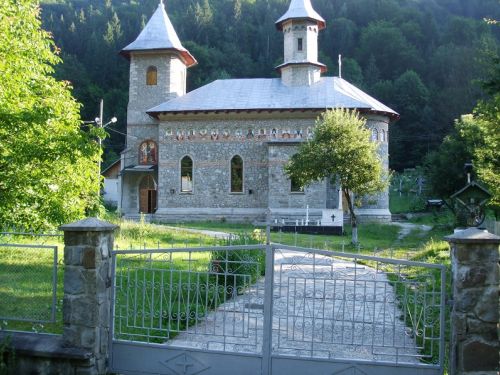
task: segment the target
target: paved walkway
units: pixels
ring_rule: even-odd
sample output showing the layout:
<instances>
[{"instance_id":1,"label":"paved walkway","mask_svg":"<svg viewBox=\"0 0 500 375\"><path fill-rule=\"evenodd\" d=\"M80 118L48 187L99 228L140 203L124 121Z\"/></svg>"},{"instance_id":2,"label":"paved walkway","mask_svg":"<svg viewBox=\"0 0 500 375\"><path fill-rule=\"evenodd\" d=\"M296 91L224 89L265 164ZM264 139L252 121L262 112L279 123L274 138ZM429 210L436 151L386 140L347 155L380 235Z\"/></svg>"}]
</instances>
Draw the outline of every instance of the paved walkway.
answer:
<instances>
[{"instance_id":1,"label":"paved walkway","mask_svg":"<svg viewBox=\"0 0 500 375\"><path fill-rule=\"evenodd\" d=\"M369 267L342 260L334 260L326 256L277 250L275 256L273 298L272 343L273 354L292 355L299 357L374 360L404 363L418 363L417 351L412 332L408 329L386 274ZM261 279L246 289L233 294L233 298L222 304L198 323L168 342L172 346L235 352L260 353L264 335L263 325L264 289L265 280Z\"/></svg>"}]
</instances>

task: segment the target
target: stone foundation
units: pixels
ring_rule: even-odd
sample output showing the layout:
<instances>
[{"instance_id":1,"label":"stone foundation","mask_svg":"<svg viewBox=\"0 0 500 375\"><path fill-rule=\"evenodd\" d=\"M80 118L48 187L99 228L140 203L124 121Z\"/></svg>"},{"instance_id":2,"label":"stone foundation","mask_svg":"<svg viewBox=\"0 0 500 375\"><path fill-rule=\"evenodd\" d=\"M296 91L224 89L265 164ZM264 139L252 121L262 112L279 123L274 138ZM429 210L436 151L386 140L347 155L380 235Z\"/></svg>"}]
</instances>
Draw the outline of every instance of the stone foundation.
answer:
<instances>
[{"instance_id":1,"label":"stone foundation","mask_svg":"<svg viewBox=\"0 0 500 375\"><path fill-rule=\"evenodd\" d=\"M58 335L26 333L20 332L0 332L0 343L5 343L9 346L4 355L4 360L7 365L7 374L12 375L26 374L47 375L89 375L93 374L92 370L95 365L95 358L91 352L87 350L79 348L65 347L62 336Z\"/></svg>"}]
</instances>

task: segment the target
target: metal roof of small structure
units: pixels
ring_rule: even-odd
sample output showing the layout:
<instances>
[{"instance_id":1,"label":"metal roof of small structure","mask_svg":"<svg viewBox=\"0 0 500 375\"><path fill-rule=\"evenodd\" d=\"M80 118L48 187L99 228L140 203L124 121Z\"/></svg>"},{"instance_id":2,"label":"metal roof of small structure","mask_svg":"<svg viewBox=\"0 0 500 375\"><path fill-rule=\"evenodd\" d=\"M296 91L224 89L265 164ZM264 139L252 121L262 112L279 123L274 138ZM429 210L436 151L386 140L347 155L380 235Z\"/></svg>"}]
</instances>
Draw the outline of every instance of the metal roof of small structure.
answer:
<instances>
[{"instance_id":1,"label":"metal roof of small structure","mask_svg":"<svg viewBox=\"0 0 500 375\"><path fill-rule=\"evenodd\" d=\"M163 113L198 112L238 111L261 110L322 110L342 107L381 113L398 119L399 114L343 79L338 77L322 77L319 82L308 86L287 86L283 84L281 79L236 79L218 80L197 89L183 96L165 102L147 111L149 115L156 116Z\"/></svg>"},{"instance_id":2,"label":"metal roof of small structure","mask_svg":"<svg viewBox=\"0 0 500 375\"><path fill-rule=\"evenodd\" d=\"M188 67L198 64L196 60L188 50L183 47L177 34L166 12L162 0L157 9L148 22L135 41L134 41L121 50L121 54L127 57L134 51L168 50L178 52L186 65Z\"/></svg>"},{"instance_id":3,"label":"metal roof of small structure","mask_svg":"<svg viewBox=\"0 0 500 375\"><path fill-rule=\"evenodd\" d=\"M292 0L288 10L285 14L276 21L276 27L280 30L282 30L282 26L284 22L290 19L308 19L316 21L320 30L326 27L326 22L313 8L310 0Z\"/></svg>"}]
</instances>

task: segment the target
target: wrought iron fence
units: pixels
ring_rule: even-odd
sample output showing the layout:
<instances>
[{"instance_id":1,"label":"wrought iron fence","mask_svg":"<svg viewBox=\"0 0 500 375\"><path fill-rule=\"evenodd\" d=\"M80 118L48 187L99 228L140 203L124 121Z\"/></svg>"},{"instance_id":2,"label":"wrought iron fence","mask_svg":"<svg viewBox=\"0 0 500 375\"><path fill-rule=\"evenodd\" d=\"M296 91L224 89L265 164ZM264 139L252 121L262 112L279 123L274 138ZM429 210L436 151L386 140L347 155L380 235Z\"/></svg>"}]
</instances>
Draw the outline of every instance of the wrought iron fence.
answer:
<instances>
[{"instance_id":1,"label":"wrought iron fence","mask_svg":"<svg viewBox=\"0 0 500 375\"><path fill-rule=\"evenodd\" d=\"M305 359L356 360L442 369L444 359L445 267L441 265L274 244L267 246L263 245L124 251L113 251L114 296L113 327L113 340L166 345L166 347L253 354L277 357L291 356Z\"/></svg>"},{"instance_id":2,"label":"wrought iron fence","mask_svg":"<svg viewBox=\"0 0 500 375\"><path fill-rule=\"evenodd\" d=\"M115 275L114 302L114 338L124 340L143 341L153 343L163 343L174 340L178 346L193 346L204 349L224 350L229 345L239 345L244 338L245 346L259 351L255 333L252 341L248 340L251 331L259 329L258 325L262 320L262 310L254 306L261 306L263 302L257 303L251 294L262 300L264 287L258 283L263 273L265 247L260 245L180 249L163 249L128 251L113 251L113 271Z\"/></svg>"},{"instance_id":3,"label":"wrought iron fence","mask_svg":"<svg viewBox=\"0 0 500 375\"><path fill-rule=\"evenodd\" d=\"M46 325L55 325L59 308L58 297L58 280L61 276L58 264L58 246L5 243L0 245L0 321L2 330L45 331Z\"/></svg>"},{"instance_id":4,"label":"wrought iron fence","mask_svg":"<svg viewBox=\"0 0 500 375\"><path fill-rule=\"evenodd\" d=\"M404 364L442 366L444 358L444 301L445 268L439 265L362 255L299 248L280 245L274 250L273 330L277 344L273 350L278 353L303 357L354 360L363 360Z\"/></svg>"}]
</instances>

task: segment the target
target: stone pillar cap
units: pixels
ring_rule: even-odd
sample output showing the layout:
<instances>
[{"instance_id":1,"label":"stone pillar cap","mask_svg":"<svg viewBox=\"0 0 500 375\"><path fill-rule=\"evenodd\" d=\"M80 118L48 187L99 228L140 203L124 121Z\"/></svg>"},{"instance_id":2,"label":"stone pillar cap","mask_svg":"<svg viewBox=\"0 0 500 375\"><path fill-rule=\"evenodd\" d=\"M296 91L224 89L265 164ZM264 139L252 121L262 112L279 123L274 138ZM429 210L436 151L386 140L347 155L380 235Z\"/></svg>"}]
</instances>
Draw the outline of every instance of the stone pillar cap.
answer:
<instances>
[{"instance_id":1,"label":"stone pillar cap","mask_svg":"<svg viewBox=\"0 0 500 375\"><path fill-rule=\"evenodd\" d=\"M60 226L59 229L62 231L76 232L85 231L96 232L113 231L118 228L118 226L105 221L100 220L94 217L90 217L92 218L87 218L82 220Z\"/></svg>"},{"instance_id":2,"label":"stone pillar cap","mask_svg":"<svg viewBox=\"0 0 500 375\"><path fill-rule=\"evenodd\" d=\"M454 243L489 243L496 244L500 243L500 237L490 233L486 230L479 229L474 227L472 227L456 233L452 235L444 237L446 241Z\"/></svg>"}]
</instances>

